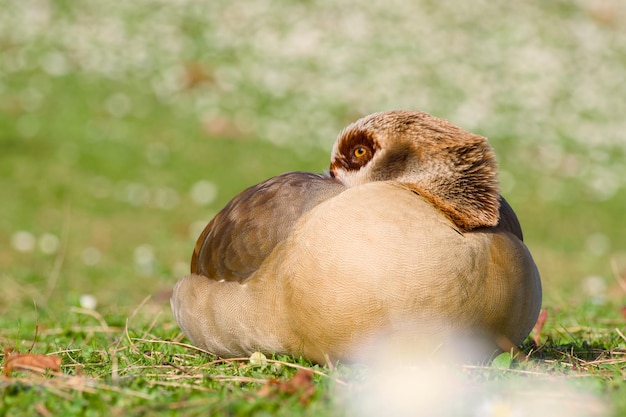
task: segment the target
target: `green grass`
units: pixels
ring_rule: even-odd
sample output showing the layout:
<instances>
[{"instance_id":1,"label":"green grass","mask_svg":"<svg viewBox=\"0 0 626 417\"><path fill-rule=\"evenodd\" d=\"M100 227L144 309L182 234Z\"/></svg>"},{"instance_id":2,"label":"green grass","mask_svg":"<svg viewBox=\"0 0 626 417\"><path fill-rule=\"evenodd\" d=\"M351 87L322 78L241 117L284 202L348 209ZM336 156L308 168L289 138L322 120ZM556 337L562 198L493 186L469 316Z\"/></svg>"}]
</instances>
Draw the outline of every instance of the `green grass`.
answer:
<instances>
[{"instance_id":1,"label":"green grass","mask_svg":"<svg viewBox=\"0 0 626 417\"><path fill-rule=\"evenodd\" d=\"M609 310L586 305L574 312L560 313L550 310L550 318L539 347L527 342L512 363L500 360L492 365L459 365L452 361L433 368L413 368L404 363L396 375L394 368L376 368L380 358L372 358L372 363L356 366L340 365L330 370L297 358L279 357L262 364L254 363L247 358L220 360L185 343L164 304L151 300L139 305L132 311L121 309L103 314L75 307L66 308L62 317L48 318L44 311L39 311L38 322L29 321L33 314L28 314L12 328L4 331L0 339L5 346L13 346L21 352L43 353L60 356L63 361L61 374L50 373L43 375L18 370L0 380L2 391L1 415L163 415L183 413L189 415L350 415L345 409L372 400L370 385L383 384L374 391L384 402L390 395L380 391L391 383L406 384L406 374L411 375L410 383L421 389L436 387L435 395L457 396L453 409L447 400L435 397L434 404L426 399L416 401L420 406L451 413L444 415L470 415L486 408L493 416L500 409L549 414L551 410L571 409L573 415L608 415L607 398L618 416L626 408L626 387L623 382L626 341L613 327L624 321ZM314 371L312 384L302 386L300 391L291 392L278 387L279 381L289 381L301 367ZM575 314L584 316L596 325L589 327L572 319ZM382 404L387 411L402 410L402 404ZM410 395L398 399L411 404L416 393L412 391ZM452 381L458 385L437 386Z\"/></svg>"},{"instance_id":2,"label":"green grass","mask_svg":"<svg viewBox=\"0 0 626 417\"><path fill-rule=\"evenodd\" d=\"M343 2L319 4L277 0L250 3L225 1L161 3L147 0L113 5L99 1L53 2L0 0L0 293L0 347L14 346L18 351L61 356L62 376L19 371L0 379L0 415L239 415L346 415L382 376L361 366L314 367L298 358L278 358L263 368L243 360L215 362L215 358L187 346L169 311L168 294L177 278L187 271L191 251L200 228L237 192L268 177L290 170L321 171L327 167L330 147L340 129L364 114L394 108L422 109L488 137L499 159L503 192L521 218L526 241L542 273L548 319L538 347L528 342L521 351L531 360L516 360L508 367L450 365L461 382L465 411L492 407L494 398L512 407L519 404L511 392L526 392L538 407L550 410L549 395L531 386L562 386L564 403L576 408L569 415L625 414L626 324L621 308L626 304L626 292L618 282L626 277L626 192L626 132L623 72L626 56L625 10L616 2L586 4L559 1L533 5L493 2L466 7L464 2ZM314 393L303 406L296 395L282 392L274 380L287 381L297 373L296 365L314 368ZM85 295L92 295L98 303L95 311L80 307ZM605 402L607 410L587 409L598 402Z\"/></svg>"}]
</instances>

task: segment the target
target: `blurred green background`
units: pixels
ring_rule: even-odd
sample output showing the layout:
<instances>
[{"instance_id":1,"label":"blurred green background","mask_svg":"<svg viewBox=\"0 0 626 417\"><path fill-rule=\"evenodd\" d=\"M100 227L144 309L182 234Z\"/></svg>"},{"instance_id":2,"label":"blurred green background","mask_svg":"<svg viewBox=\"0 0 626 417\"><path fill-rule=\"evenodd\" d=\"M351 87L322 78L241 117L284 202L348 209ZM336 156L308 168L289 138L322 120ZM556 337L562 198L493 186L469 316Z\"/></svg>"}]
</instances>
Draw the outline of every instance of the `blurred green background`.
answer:
<instances>
[{"instance_id":1,"label":"blurred green background","mask_svg":"<svg viewBox=\"0 0 626 417\"><path fill-rule=\"evenodd\" d=\"M66 307L89 304L88 293L104 310L135 306L148 295L164 305L176 278L186 273L194 242L202 227L237 191L272 176L289 170L326 170L332 143L342 127L366 114L391 109L419 109L449 120L466 129L489 137L500 163L502 192L520 216L527 242L543 276L546 305L565 306L588 302L621 304L626 297L616 278L626 270L626 4L617 0L524 2L492 1L304 1L282 0L244 1L140 0L128 2L41 0L0 0L0 313L8 324L34 314L33 300L46 315L63 315Z\"/></svg>"}]
</instances>

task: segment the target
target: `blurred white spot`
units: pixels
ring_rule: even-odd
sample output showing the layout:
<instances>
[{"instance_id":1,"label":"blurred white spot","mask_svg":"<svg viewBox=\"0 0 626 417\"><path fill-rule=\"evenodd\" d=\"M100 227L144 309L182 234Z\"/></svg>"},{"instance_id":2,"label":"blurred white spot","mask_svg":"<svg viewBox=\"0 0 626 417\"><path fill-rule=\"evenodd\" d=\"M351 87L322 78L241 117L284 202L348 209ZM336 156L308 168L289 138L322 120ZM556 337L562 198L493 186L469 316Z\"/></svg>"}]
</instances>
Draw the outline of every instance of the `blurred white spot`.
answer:
<instances>
[{"instance_id":1,"label":"blurred white spot","mask_svg":"<svg viewBox=\"0 0 626 417\"><path fill-rule=\"evenodd\" d=\"M367 380L367 387L364 392L353 399L353 406L356 416L391 416L398 417L422 415L427 416L454 416L462 409L460 398L457 396L454 401L450 401L450 394L462 392L461 380L448 369L442 366L439 368L424 364L418 367L407 367L389 366L385 369L376 369Z\"/></svg>"},{"instance_id":2,"label":"blurred white spot","mask_svg":"<svg viewBox=\"0 0 626 417\"><path fill-rule=\"evenodd\" d=\"M605 281L602 277L598 276L587 276L582 282L582 288L585 293L589 296L592 303L600 305L607 303L607 297L606 293L607 289L607 285Z\"/></svg>"},{"instance_id":3,"label":"blurred white spot","mask_svg":"<svg viewBox=\"0 0 626 417\"><path fill-rule=\"evenodd\" d=\"M34 249L36 244L36 240L35 236L31 233L27 231L18 231L14 233L11 239L11 246L16 250L20 252L30 252Z\"/></svg>"},{"instance_id":4,"label":"blurred white spot","mask_svg":"<svg viewBox=\"0 0 626 417\"><path fill-rule=\"evenodd\" d=\"M179 198L178 193L174 189L167 187L162 187L164 188L159 188L154 191L154 205L159 208L167 210L170 210L177 206L179 202Z\"/></svg>"},{"instance_id":5,"label":"blurred white spot","mask_svg":"<svg viewBox=\"0 0 626 417\"><path fill-rule=\"evenodd\" d=\"M79 302L81 307L85 309L91 310L95 310L97 306L97 300L95 296L88 294L84 294L80 296Z\"/></svg>"},{"instance_id":6,"label":"blurred white spot","mask_svg":"<svg viewBox=\"0 0 626 417\"><path fill-rule=\"evenodd\" d=\"M124 200L133 205L137 206L144 205L148 203L150 199L150 190L145 185L138 183L128 183L124 189Z\"/></svg>"},{"instance_id":7,"label":"blurred white spot","mask_svg":"<svg viewBox=\"0 0 626 417\"><path fill-rule=\"evenodd\" d=\"M134 259L135 265L137 272L143 275L149 275L153 273L155 260L154 252L152 246L145 244L139 246L135 248L134 253Z\"/></svg>"},{"instance_id":8,"label":"blurred white spot","mask_svg":"<svg viewBox=\"0 0 626 417\"><path fill-rule=\"evenodd\" d=\"M106 98L105 106L108 112L113 116L117 118L121 118L127 115L132 109L132 103L130 98L128 95L121 93L116 93Z\"/></svg>"},{"instance_id":9,"label":"blurred white spot","mask_svg":"<svg viewBox=\"0 0 626 417\"><path fill-rule=\"evenodd\" d=\"M160 74L153 78L152 85L154 91L162 100L166 100L171 96L182 89L184 86L184 70L179 64L165 69L161 70Z\"/></svg>"},{"instance_id":10,"label":"blurred white spot","mask_svg":"<svg viewBox=\"0 0 626 417\"><path fill-rule=\"evenodd\" d=\"M586 240L586 249L593 254L599 256L603 255L609 252L611 245L610 239L606 235L602 233L595 233L588 236Z\"/></svg>"},{"instance_id":11,"label":"blurred white spot","mask_svg":"<svg viewBox=\"0 0 626 417\"><path fill-rule=\"evenodd\" d=\"M69 69L69 66L65 55L59 52L54 51L46 54L42 57L41 62L42 69L48 74L52 76L62 76L68 73Z\"/></svg>"},{"instance_id":12,"label":"blurred white spot","mask_svg":"<svg viewBox=\"0 0 626 417\"><path fill-rule=\"evenodd\" d=\"M554 172L560 167L563 156L563 151L562 147L560 143L550 143L548 142L539 147L539 162L544 169L549 172Z\"/></svg>"},{"instance_id":13,"label":"blurred white spot","mask_svg":"<svg viewBox=\"0 0 626 417\"><path fill-rule=\"evenodd\" d=\"M93 266L99 263L101 259L101 253L97 248L93 247L86 247L82 252L82 259L84 264L89 266Z\"/></svg>"},{"instance_id":14,"label":"blurred white spot","mask_svg":"<svg viewBox=\"0 0 626 417\"><path fill-rule=\"evenodd\" d=\"M582 390L579 383L575 385L567 378L552 378L548 369L544 375L533 377L528 375L518 376L511 374L493 379L473 379L469 373L471 366L467 367L458 362L458 353L475 347L473 342L466 343L460 339L454 342L454 348L440 356L415 352L412 346L400 346L387 342L378 345L378 351L370 352L367 356L370 360L364 380L352 383L348 394L349 415L361 417L391 416L398 417L421 416L441 416L510 417L566 415L570 417L597 416L609 416L609 410L602 399Z\"/></svg>"},{"instance_id":15,"label":"blurred white spot","mask_svg":"<svg viewBox=\"0 0 626 417\"><path fill-rule=\"evenodd\" d=\"M59 247L60 242L58 237L55 234L46 233L40 236L38 244L39 244L39 249L45 254L53 254L57 252Z\"/></svg>"},{"instance_id":16,"label":"blurred white spot","mask_svg":"<svg viewBox=\"0 0 626 417\"><path fill-rule=\"evenodd\" d=\"M597 200L602 201L611 199L617 192L620 187L619 174L610 169L598 166L594 166L594 168L587 179L587 183L592 192L594 193Z\"/></svg>"},{"instance_id":17,"label":"blurred white spot","mask_svg":"<svg viewBox=\"0 0 626 417\"><path fill-rule=\"evenodd\" d=\"M44 97L42 93L37 89L31 87L24 90L20 95L20 101L22 109L28 112L33 112L40 108Z\"/></svg>"},{"instance_id":18,"label":"blurred white spot","mask_svg":"<svg viewBox=\"0 0 626 417\"><path fill-rule=\"evenodd\" d=\"M600 163L600 165L602 165L608 162L610 158L609 154L606 150L598 149L594 149L589 152L589 155L590 159L596 162Z\"/></svg>"},{"instance_id":19,"label":"blurred white spot","mask_svg":"<svg viewBox=\"0 0 626 417\"><path fill-rule=\"evenodd\" d=\"M213 183L207 180L202 180L195 183L192 187L190 191L191 198L196 204L201 205L206 205L212 203L216 199L217 195L217 186Z\"/></svg>"},{"instance_id":20,"label":"blurred white spot","mask_svg":"<svg viewBox=\"0 0 626 417\"><path fill-rule=\"evenodd\" d=\"M165 144L157 142L149 144L146 149L145 155L148 162L153 165L160 166L164 164L168 159L170 154L169 149Z\"/></svg>"},{"instance_id":21,"label":"blurred white spot","mask_svg":"<svg viewBox=\"0 0 626 417\"><path fill-rule=\"evenodd\" d=\"M512 403L501 398L490 398L486 399L475 408L474 416L479 417L523 417L524 415L519 408L515 408Z\"/></svg>"},{"instance_id":22,"label":"blurred white spot","mask_svg":"<svg viewBox=\"0 0 626 417\"><path fill-rule=\"evenodd\" d=\"M198 238L208 224L208 221L204 220L199 220L190 224L189 229L189 238L193 240L199 239Z\"/></svg>"},{"instance_id":23,"label":"blurred white spot","mask_svg":"<svg viewBox=\"0 0 626 417\"><path fill-rule=\"evenodd\" d=\"M577 156L572 154L567 154L569 155L565 155L562 161L561 172L564 177L574 178L580 174L581 170L581 165Z\"/></svg>"}]
</instances>

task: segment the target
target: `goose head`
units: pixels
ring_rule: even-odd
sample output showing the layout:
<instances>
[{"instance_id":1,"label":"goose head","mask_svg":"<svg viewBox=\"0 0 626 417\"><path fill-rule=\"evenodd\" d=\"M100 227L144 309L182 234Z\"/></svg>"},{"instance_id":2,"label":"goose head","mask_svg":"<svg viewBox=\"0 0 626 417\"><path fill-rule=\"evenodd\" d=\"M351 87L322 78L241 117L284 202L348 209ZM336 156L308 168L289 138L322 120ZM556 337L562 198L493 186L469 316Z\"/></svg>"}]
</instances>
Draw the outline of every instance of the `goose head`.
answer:
<instances>
[{"instance_id":1,"label":"goose head","mask_svg":"<svg viewBox=\"0 0 626 417\"><path fill-rule=\"evenodd\" d=\"M330 174L349 188L370 182L394 180L406 184L415 192L428 200L463 230L496 226L499 220L500 199L497 176L497 166L493 150L484 137L465 131L447 121L419 111L391 111L369 115L346 127L340 134L333 147L331 155Z\"/></svg>"}]
</instances>

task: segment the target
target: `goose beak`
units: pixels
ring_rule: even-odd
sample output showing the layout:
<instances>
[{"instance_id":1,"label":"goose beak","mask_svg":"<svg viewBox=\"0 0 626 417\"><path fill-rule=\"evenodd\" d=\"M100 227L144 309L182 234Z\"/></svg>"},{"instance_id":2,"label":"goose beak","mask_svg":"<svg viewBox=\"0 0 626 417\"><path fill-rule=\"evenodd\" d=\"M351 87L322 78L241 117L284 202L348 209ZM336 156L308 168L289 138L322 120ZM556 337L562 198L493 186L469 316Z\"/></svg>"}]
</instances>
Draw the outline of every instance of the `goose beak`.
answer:
<instances>
[{"instance_id":1,"label":"goose beak","mask_svg":"<svg viewBox=\"0 0 626 417\"><path fill-rule=\"evenodd\" d=\"M336 168L335 166L331 165L331 166L328 172L328 175L337 182L342 184L347 187L350 186L345 182L344 177L344 172L341 170Z\"/></svg>"},{"instance_id":2,"label":"goose beak","mask_svg":"<svg viewBox=\"0 0 626 417\"><path fill-rule=\"evenodd\" d=\"M346 185L344 181L343 180L343 175L344 171L340 165L337 161L333 160L330 165L329 168L328 173L330 177L343 184Z\"/></svg>"}]
</instances>

